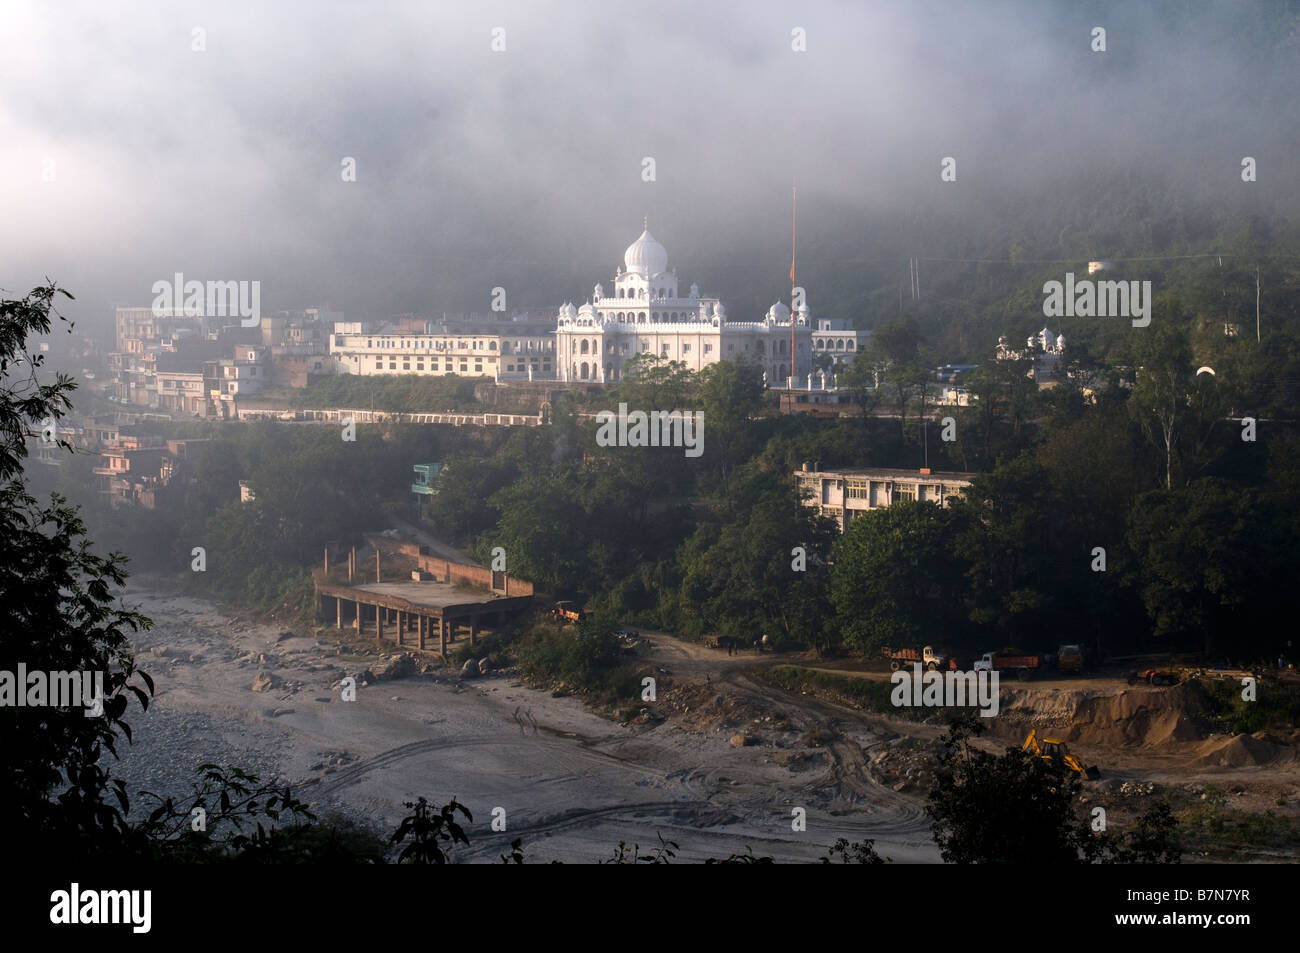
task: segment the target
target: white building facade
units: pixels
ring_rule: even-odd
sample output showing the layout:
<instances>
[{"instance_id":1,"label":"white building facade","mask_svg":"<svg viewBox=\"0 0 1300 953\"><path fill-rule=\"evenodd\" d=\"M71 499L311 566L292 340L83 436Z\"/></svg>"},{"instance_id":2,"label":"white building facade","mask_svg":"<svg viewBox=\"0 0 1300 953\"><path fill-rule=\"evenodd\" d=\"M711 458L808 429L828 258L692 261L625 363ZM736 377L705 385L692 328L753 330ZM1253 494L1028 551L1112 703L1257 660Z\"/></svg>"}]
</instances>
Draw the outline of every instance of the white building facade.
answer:
<instances>
[{"instance_id":1,"label":"white building facade","mask_svg":"<svg viewBox=\"0 0 1300 953\"><path fill-rule=\"evenodd\" d=\"M805 505L816 509L821 515L835 519L841 531L845 530L852 519L864 512L882 508L903 500L933 502L945 507L954 499L966 495L975 473L881 468L860 468L823 471L805 465L795 474Z\"/></svg>"},{"instance_id":2,"label":"white building facade","mask_svg":"<svg viewBox=\"0 0 1300 953\"><path fill-rule=\"evenodd\" d=\"M815 355L826 355L831 358L831 366L844 366L851 364L859 349L860 334L846 319L818 319L816 328L812 333L813 347ZM871 332L861 332L861 339L869 338Z\"/></svg>"},{"instance_id":3,"label":"white building facade","mask_svg":"<svg viewBox=\"0 0 1300 953\"><path fill-rule=\"evenodd\" d=\"M382 328L369 333L358 324L338 324L330 339L330 353L339 372L365 376L395 374L485 376L500 379L553 379L555 342L549 329L520 325L515 328L485 330L481 332L437 330L431 321L425 331Z\"/></svg>"},{"instance_id":4,"label":"white building facade","mask_svg":"<svg viewBox=\"0 0 1300 953\"><path fill-rule=\"evenodd\" d=\"M571 302L560 306L556 330L557 377L565 381L615 382L623 379L625 364L637 354L648 353L683 363L695 372L719 360L748 361L762 368L769 386L784 387L790 374L805 376L811 371L812 331L806 304L793 314L783 303L774 304L760 322L732 322L719 298L703 297L694 283L682 294L675 268L669 269L666 249L646 231L625 251L624 266L616 269L611 289L596 283L590 301L576 309Z\"/></svg>"}]
</instances>

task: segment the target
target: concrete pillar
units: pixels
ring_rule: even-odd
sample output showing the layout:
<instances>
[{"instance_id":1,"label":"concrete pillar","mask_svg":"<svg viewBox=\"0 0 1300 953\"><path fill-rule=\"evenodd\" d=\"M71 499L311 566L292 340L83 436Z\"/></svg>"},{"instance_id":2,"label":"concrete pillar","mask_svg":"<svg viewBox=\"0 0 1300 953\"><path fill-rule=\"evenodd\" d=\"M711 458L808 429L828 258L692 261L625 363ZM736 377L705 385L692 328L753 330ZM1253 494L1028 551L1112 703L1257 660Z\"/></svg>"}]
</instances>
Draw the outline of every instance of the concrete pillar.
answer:
<instances>
[{"instance_id":1,"label":"concrete pillar","mask_svg":"<svg viewBox=\"0 0 1300 953\"><path fill-rule=\"evenodd\" d=\"M440 654L445 657L446 653L446 642L447 644L445 621L443 617L439 614L438 621L438 633L440 644Z\"/></svg>"},{"instance_id":2,"label":"concrete pillar","mask_svg":"<svg viewBox=\"0 0 1300 953\"><path fill-rule=\"evenodd\" d=\"M402 646L403 632L403 613L399 609L397 613L396 636L397 644L399 648Z\"/></svg>"},{"instance_id":3,"label":"concrete pillar","mask_svg":"<svg viewBox=\"0 0 1300 953\"><path fill-rule=\"evenodd\" d=\"M327 545L324 549L324 572L326 576L328 576L329 570L329 549Z\"/></svg>"},{"instance_id":4,"label":"concrete pillar","mask_svg":"<svg viewBox=\"0 0 1300 953\"><path fill-rule=\"evenodd\" d=\"M340 597L336 597L336 628L341 630L342 626L342 600Z\"/></svg>"},{"instance_id":5,"label":"concrete pillar","mask_svg":"<svg viewBox=\"0 0 1300 953\"><path fill-rule=\"evenodd\" d=\"M376 640L382 642L383 637L384 615L386 611L385 607L376 605Z\"/></svg>"},{"instance_id":6,"label":"concrete pillar","mask_svg":"<svg viewBox=\"0 0 1300 953\"><path fill-rule=\"evenodd\" d=\"M350 583L352 583L356 565L356 555L355 546L351 548L348 564L348 578Z\"/></svg>"},{"instance_id":7,"label":"concrete pillar","mask_svg":"<svg viewBox=\"0 0 1300 953\"><path fill-rule=\"evenodd\" d=\"M422 613L417 616L417 645L420 650L425 650L425 617Z\"/></svg>"},{"instance_id":8,"label":"concrete pillar","mask_svg":"<svg viewBox=\"0 0 1300 953\"><path fill-rule=\"evenodd\" d=\"M354 607L355 611L354 616L354 628L359 634L361 626L361 607L360 602L354 600Z\"/></svg>"}]
</instances>

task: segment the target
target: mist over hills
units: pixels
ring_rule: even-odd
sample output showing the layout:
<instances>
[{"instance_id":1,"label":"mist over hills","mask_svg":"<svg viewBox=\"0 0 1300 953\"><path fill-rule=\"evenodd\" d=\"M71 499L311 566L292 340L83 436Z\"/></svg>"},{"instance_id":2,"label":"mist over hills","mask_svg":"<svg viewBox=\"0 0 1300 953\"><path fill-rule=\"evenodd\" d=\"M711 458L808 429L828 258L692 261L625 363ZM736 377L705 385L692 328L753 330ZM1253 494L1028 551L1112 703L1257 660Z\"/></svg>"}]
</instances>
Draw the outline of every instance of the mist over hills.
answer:
<instances>
[{"instance_id":1,"label":"mist over hills","mask_svg":"<svg viewBox=\"0 0 1300 953\"><path fill-rule=\"evenodd\" d=\"M366 17L342 3L196 6L71 4L49 12L21 4L0 12L2 176L11 226L0 239L1 285L22 290L51 275L79 295L69 314L108 335L111 305L147 303L152 282L171 275L260 279L267 311L327 302L357 317L486 310L493 286L506 287L512 308L583 301L597 280L607 280L646 216L684 278L725 299L733 316L756 316L789 291L791 185L799 186L799 272L814 312L871 326L898 316L910 259L1071 260L1218 252L1253 235L1270 254L1295 254L1298 4L1061 3L822 5L664 3L648 6L472 4L392 5ZM922 261L918 312L961 358L986 345L991 325L967 336L972 310L1042 286L1034 266ZM1242 156L1259 160L1258 182L1240 181ZM942 157L957 159L957 182L939 181ZM357 159L357 182L341 182L342 157ZM1106 52L1093 52L1091 30L1106 28ZM641 181L643 157L656 159L656 181ZM805 30L807 52L792 51L793 29ZM57 161L56 181L41 181L44 159ZM495 26L504 28L505 51L490 50ZM195 27L205 30L203 52L193 50Z\"/></svg>"}]
</instances>

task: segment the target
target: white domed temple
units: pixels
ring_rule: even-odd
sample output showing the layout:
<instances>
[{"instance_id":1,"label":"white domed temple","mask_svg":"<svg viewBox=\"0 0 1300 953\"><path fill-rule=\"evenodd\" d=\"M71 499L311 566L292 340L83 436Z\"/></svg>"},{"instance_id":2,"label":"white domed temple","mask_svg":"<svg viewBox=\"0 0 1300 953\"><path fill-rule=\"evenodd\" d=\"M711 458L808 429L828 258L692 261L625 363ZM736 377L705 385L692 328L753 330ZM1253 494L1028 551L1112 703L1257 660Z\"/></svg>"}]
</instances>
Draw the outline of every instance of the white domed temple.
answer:
<instances>
[{"instance_id":1,"label":"white domed temple","mask_svg":"<svg viewBox=\"0 0 1300 953\"><path fill-rule=\"evenodd\" d=\"M560 380L610 382L622 380L625 363L638 353L650 353L682 362L695 371L719 360L748 361L762 367L770 386L783 387L791 373L791 321L794 329L794 376L805 377L811 370L811 321L805 304L792 316L790 308L778 301L760 321L732 321L718 298L702 297L694 283L682 294L675 269L669 269L667 251L646 229L625 251L623 266L615 270L612 289L596 283L590 300L579 308L568 302L559 308L556 335L557 376Z\"/></svg>"}]
</instances>

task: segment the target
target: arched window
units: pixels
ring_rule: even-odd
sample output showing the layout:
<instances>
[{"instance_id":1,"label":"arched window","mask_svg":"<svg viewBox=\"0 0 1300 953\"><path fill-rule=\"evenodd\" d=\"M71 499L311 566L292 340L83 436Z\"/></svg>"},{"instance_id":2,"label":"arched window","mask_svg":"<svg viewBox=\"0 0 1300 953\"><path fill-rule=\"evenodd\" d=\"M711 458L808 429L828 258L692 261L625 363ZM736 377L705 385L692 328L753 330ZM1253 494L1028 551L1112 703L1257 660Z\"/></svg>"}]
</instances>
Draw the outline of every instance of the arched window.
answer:
<instances>
[{"instance_id":1,"label":"arched window","mask_svg":"<svg viewBox=\"0 0 1300 953\"><path fill-rule=\"evenodd\" d=\"M589 353L589 344L587 340L583 339L580 346L580 353L585 354Z\"/></svg>"},{"instance_id":2,"label":"arched window","mask_svg":"<svg viewBox=\"0 0 1300 953\"><path fill-rule=\"evenodd\" d=\"M489 350L496 351L497 349L497 342L493 340L489 342Z\"/></svg>"},{"instance_id":3,"label":"arched window","mask_svg":"<svg viewBox=\"0 0 1300 953\"><path fill-rule=\"evenodd\" d=\"M585 380L589 378L589 365L586 361L580 364L580 375L581 379Z\"/></svg>"},{"instance_id":4,"label":"arched window","mask_svg":"<svg viewBox=\"0 0 1300 953\"><path fill-rule=\"evenodd\" d=\"M639 312L639 322L644 323L646 319L646 312Z\"/></svg>"},{"instance_id":5,"label":"arched window","mask_svg":"<svg viewBox=\"0 0 1300 953\"><path fill-rule=\"evenodd\" d=\"M850 351L855 350L855 341L852 339L848 339L846 349Z\"/></svg>"}]
</instances>

